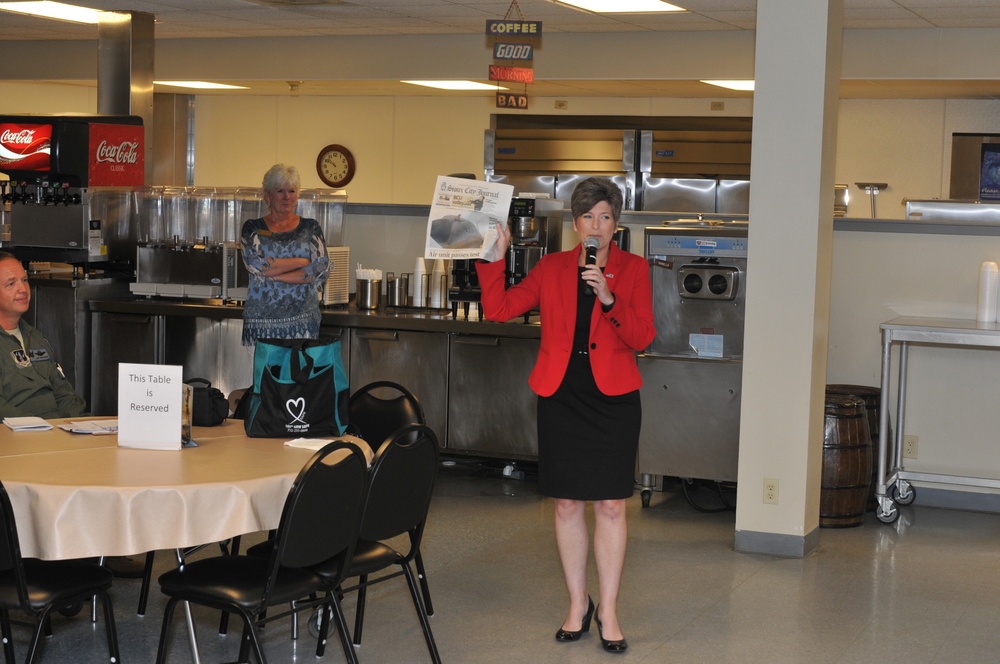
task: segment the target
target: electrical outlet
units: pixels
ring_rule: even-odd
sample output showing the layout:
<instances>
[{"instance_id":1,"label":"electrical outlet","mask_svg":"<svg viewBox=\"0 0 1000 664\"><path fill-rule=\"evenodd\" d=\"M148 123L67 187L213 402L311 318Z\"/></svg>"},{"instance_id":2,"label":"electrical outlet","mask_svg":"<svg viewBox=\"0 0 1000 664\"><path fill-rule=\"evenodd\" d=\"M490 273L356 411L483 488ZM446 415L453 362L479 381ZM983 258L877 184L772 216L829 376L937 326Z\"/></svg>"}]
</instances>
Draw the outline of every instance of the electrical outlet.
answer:
<instances>
[{"instance_id":1,"label":"electrical outlet","mask_svg":"<svg viewBox=\"0 0 1000 664\"><path fill-rule=\"evenodd\" d=\"M919 437L915 435L904 435L903 440L903 458L917 459L918 455L918 445Z\"/></svg>"},{"instance_id":2,"label":"electrical outlet","mask_svg":"<svg viewBox=\"0 0 1000 664\"><path fill-rule=\"evenodd\" d=\"M763 488L763 503L768 504L778 504L778 490L779 484L777 479L765 478Z\"/></svg>"}]
</instances>

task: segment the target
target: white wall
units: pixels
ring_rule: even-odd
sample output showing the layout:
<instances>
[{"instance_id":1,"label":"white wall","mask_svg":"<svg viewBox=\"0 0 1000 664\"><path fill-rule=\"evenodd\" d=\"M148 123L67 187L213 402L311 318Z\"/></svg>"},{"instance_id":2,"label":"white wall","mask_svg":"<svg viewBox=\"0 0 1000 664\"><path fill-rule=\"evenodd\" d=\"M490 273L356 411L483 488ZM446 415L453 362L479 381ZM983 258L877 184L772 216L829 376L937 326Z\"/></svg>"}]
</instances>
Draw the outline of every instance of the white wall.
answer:
<instances>
[{"instance_id":1,"label":"white wall","mask_svg":"<svg viewBox=\"0 0 1000 664\"><path fill-rule=\"evenodd\" d=\"M871 214L870 198L856 186L855 182L880 182L890 185L876 199L877 218L905 219L905 199L947 198L950 194L951 134L961 132L1000 133L1000 101L946 100L840 100L836 172L836 182L849 185L850 200L847 217L869 218Z\"/></svg>"},{"instance_id":2,"label":"white wall","mask_svg":"<svg viewBox=\"0 0 1000 664\"><path fill-rule=\"evenodd\" d=\"M899 316L975 318L980 263L985 260L1000 260L1000 237L854 232L835 232L828 379L828 383L880 385L880 323ZM910 351L905 434L920 436L918 459L906 462L907 470L967 474L980 477L1000 477L1000 449L996 440L1000 425L1000 410L997 406L1000 353L979 349L912 346ZM898 356L894 351L892 379L895 383ZM897 430L894 408L891 412L893 431Z\"/></svg>"}]
</instances>

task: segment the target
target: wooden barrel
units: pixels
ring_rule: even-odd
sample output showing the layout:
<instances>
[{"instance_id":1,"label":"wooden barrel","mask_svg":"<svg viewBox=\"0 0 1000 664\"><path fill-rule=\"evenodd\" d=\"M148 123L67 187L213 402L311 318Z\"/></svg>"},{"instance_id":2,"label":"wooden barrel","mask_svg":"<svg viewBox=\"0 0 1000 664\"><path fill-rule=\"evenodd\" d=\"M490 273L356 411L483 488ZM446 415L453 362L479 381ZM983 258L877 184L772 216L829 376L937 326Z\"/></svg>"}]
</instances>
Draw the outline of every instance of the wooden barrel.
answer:
<instances>
[{"instance_id":1,"label":"wooden barrel","mask_svg":"<svg viewBox=\"0 0 1000 664\"><path fill-rule=\"evenodd\" d=\"M832 384L826 386L826 394L848 395L858 397L864 401L867 413L871 441L873 450L872 471L872 479L866 506L867 511L874 511L878 506L875 496L878 470L878 445L880 426L880 403L881 391L878 387L844 384ZM892 444L892 432L890 423L887 434L890 447ZM887 464L889 457L889 447L887 447L886 454Z\"/></svg>"},{"instance_id":2,"label":"wooden barrel","mask_svg":"<svg viewBox=\"0 0 1000 664\"><path fill-rule=\"evenodd\" d=\"M871 481L872 449L866 408L863 399L848 395L827 394L825 405L825 428L824 433L822 482L819 523L821 527L851 527L861 525L864 515Z\"/></svg>"}]
</instances>

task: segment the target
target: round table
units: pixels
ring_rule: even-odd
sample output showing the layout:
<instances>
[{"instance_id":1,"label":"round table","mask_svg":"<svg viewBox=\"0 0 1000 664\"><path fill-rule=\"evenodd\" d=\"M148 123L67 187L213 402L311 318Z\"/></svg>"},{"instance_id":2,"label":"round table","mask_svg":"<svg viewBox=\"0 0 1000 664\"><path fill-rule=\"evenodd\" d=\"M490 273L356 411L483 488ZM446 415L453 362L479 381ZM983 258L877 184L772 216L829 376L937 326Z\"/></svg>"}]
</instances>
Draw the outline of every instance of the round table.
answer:
<instances>
[{"instance_id":1,"label":"round table","mask_svg":"<svg viewBox=\"0 0 1000 664\"><path fill-rule=\"evenodd\" d=\"M137 555L151 550L176 549L229 539L238 535L277 528L290 485L313 451L284 445L284 440L247 438L241 421L229 421L215 428L194 427L193 436L199 446L175 451L118 448L116 435L74 434L61 430L14 432L0 426L0 477L14 507L22 555L51 560L89 557Z\"/></svg>"}]
</instances>

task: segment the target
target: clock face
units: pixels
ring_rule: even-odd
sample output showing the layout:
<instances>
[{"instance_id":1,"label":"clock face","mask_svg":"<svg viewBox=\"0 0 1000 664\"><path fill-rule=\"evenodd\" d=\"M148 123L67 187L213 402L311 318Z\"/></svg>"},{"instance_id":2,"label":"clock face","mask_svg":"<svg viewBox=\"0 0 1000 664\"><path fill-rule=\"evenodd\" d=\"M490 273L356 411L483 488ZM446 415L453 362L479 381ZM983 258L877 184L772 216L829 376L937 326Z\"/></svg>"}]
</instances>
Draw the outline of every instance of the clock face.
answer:
<instances>
[{"instance_id":1,"label":"clock face","mask_svg":"<svg viewBox=\"0 0 1000 664\"><path fill-rule=\"evenodd\" d=\"M355 174L355 164L353 156L347 148L339 145L329 145L321 150L317 159L317 172L322 181L330 187L338 188L347 185Z\"/></svg>"}]
</instances>

